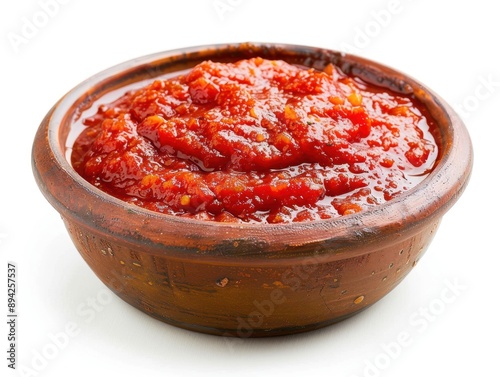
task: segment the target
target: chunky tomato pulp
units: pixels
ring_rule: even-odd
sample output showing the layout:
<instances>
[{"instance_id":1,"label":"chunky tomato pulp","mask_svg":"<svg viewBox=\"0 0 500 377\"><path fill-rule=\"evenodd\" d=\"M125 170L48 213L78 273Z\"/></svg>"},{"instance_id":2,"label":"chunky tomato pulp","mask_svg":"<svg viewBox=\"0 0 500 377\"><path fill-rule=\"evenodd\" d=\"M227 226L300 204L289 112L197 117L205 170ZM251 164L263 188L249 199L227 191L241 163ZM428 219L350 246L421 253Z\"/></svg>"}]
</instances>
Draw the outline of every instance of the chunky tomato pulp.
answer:
<instances>
[{"instance_id":1,"label":"chunky tomato pulp","mask_svg":"<svg viewBox=\"0 0 500 377\"><path fill-rule=\"evenodd\" d=\"M173 78L159 79L140 89L127 92L112 103L100 105L96 113L83 119L84 129L73 146L72 163L77 172L95 186L120 199L151 210L177 216L225 222L254 222L281 223L328 219L355 213L384 203L419 183L431 171L439 151L433 136L434 126L424 107L414 98L371 85L344 74L331 64L323 72L291 65L284 62L255 58L234 63L203 62L187 73Z\"/></svg>"}]
</instances>

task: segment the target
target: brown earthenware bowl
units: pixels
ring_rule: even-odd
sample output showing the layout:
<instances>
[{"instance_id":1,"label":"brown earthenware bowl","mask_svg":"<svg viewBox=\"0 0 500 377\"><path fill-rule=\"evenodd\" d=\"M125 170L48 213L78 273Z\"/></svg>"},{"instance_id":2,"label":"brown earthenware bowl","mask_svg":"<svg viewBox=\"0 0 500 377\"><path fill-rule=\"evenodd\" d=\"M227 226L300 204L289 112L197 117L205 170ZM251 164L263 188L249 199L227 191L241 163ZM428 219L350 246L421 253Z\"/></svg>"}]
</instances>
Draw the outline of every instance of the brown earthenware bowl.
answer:
<instances>
[{"instance_id":1,"label":"brown earthenware bowl","mask_svg":"<svg viewBox=\"0 0 500 377\"><path fill-rule=\"evenodd\" d=\"M472 147L467 131L456 113L436 94L410 77L375 62L333 51L301 46L269 44L234 44L197 47L165 52L133 60L96 75L73 89L56 104L40 125L33 147L33 168L37 183L47 199L61 215L76 248L98 277L123 300L154 317L179 327L213 334L246 337L274 336L316 329L344 319L372 305L394 288L407 275L424 253L437 229L441 218L456 201L466 186L472 168ZM425 104L438 125L439 158L433 172L417 186L384 205L338 219L280 225L260 224L232 224L200 221L156 213L128 204L108 195L89 184L74 171L67 158L68 137L74 120L98 98L123 86L190 68L204 60L232 61L258 56L321 69L331 62L345 72L401 93L411 93Z\"/></svg>"}]
</instances>

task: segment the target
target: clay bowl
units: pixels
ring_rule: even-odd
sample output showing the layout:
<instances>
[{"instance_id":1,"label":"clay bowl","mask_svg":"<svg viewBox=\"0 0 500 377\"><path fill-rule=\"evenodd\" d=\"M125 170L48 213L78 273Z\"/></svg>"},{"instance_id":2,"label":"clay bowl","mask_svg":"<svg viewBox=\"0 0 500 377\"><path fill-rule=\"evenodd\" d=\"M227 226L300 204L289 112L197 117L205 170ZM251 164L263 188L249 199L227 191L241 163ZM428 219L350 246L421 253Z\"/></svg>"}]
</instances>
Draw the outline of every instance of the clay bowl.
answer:
<instances>
[{"instance_id":1,"label":"clay bowl","mask_svg":"<svg viewBox=\"0 0 500 377\"><path fill-rule=\"evenodd\" d=\"M472 166L472 147L467 131L456 113L436 94L410 77L377 63L338 52L303 46L260 44L238 44L207 46L164 52L130 61L100 73L79 85L62 98L50 111L39 127L33 146L33 170L39 187L46 198L60 214L77 249L98 277L122 299L153 317L179 327L211 334L245 337L275 336L312 330L340 321L367 308L383 297L405 278L423 255L433 237L444 214L457 200L467 184ZM256 56L272 59L282 59L291 63L322 69L331 62L345 72L403 93L412 93L424 103L438 124L440 151L437 164L431 174L417 186L384 205L339 219L281 225L231 224L199 221L156 213L125 203L102 192L89 184L74 171L67 159L67 142L75 117L103 95L126 85L190 68L203 60L232 61Z\"/></svg>"}]
</instances>

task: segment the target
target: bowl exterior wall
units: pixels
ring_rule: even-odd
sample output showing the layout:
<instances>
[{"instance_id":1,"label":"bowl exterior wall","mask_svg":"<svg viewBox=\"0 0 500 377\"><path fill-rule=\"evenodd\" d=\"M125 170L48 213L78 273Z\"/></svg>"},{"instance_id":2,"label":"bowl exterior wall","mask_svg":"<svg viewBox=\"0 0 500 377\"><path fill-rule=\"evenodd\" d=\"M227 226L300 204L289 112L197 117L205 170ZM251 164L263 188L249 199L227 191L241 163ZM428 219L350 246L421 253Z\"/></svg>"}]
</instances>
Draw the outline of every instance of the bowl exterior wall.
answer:
<instances>
[{"instance_id":1,"label":"bowl exterior wall","mask_svg":"<svg viewBox=\"0 0 500 377\"><path fill-rule=\"evenodd\" d=\"M347 257L332 261L328 252L300 259L278 260L272 264L261 258L254 257L235 263L222 258L218 261L213 259L175 258L168 255L152 255L146 251L136 248L108 235L100 234L86 227L65 219L65 224L76 247L84 259L98 277L113 291L125 301L142 311L160 320L183 328L216 335L246 337L258 337L290 334L315 329L345 319L378 301L403 280L425 252L437 229L439 221L432 223L412 237L398 240L393 244L356 257Z\"/></svg>"}]
</instances>

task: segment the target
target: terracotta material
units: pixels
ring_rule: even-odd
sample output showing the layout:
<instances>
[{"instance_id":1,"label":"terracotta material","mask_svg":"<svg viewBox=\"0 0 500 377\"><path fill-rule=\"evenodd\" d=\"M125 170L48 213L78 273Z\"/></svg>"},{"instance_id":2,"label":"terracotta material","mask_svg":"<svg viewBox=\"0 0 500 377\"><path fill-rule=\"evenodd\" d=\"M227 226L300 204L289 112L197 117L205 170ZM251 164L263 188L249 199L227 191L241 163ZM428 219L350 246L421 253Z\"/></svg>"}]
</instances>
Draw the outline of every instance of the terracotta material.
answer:
<instances>
[{"instance_id":1,"label":"terracotta material","mask_svg":"<svg viewBox=\"0 0 500 377\"><path fill-rule=\"evenodd\" d=\"M33 168L38 185L47 199L61 215L78 251L100 279L123 300L156 318L177 326L211 334L246 337L274 336L316 329L346 318L370 306L392 290L413 268L426 250L444 213L454 204L466 186L472 168L472 148L468 134L461 120L442 99L412 78L379 64L361 58L332 51L302 46L254 44L204 46L166 52L137 59L107 70L82 83L61 99L48 114L40 126L33 146ZM331 62L346 72L401 92L412 93L426 104L439 125L440 156L434 171L421 184L390 202L375 209L333 220L288 224L228 224L184 219L152 212L122 202L96 189L75 173L65 157L65 144L73 119L93 101L110 91L134 82L189 68L204 60L233 61L254 56L277 59L321 69Z\"/></svg>"}]
</instances>

